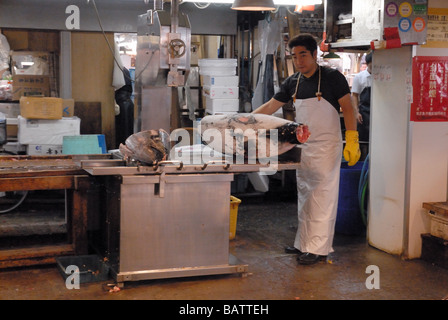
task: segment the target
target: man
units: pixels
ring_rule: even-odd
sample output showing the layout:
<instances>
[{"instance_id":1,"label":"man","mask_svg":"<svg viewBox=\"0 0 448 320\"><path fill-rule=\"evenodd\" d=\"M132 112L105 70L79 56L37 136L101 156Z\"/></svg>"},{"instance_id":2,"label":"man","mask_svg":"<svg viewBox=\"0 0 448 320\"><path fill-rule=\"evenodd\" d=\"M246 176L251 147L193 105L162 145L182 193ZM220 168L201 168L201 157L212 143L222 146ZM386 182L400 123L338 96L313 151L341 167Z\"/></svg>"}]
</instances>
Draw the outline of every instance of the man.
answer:
<instances>
[{"instance_id":1,"label":"man","mask_svg":"<svg viewBox=\"0 0 448 320\"><path fill-rule=\"evenodd\" d=\"M124 144L127 138L134 133L134 106L133 102L131 98L133 90L132 86L132 82L129 70L123 67L123 74L125 82L125 85L115 91L115 101L119 106L120 110L119 114L115 118L116 145L116 149L119 147L120 143Z\"/></svg>"},{"instance_id":2,"label":"man","mask_svg":"<svg viewBox=\"0 0 448 320\"><path fill-rule=\"evenodd\" d=\"M303 34L294 38L289 42L295 67L298 72L286 79L274 97L254 111L254 113L272 114L292 98L296 111L296 121L308 124L311 135L306 144L302 145L301 165L297 172L298 212L298 220L299 224L295 240L294 247L286 247L286 253L299 253L298 260L299 264L312 264L321 260L333 251L332 246L337 209L339 185L340 166L342 158L342 139L340 123L339 110L342 109L346 130L346 146L344 150L344 156L351 166L357 163L360 156L355 114L350 97L350 90L346 79L339 71L325 67L320 67L317 63L317 42L311 35Z\"/></svg>"},{"instance_id":3,"label":"man","mask_svg":"<svg viewBox=\"0 0 448 320\"><path fill-rule=\"evenodd\" d=\"M357 108L358 112L358 125L359 137L360 141L369 142L370 109L370 102L372 79L371 73L372 63L372 52L367 54L365 58L365 62L368 68L360 72L354 77L352 87L352 101L353 105Z\"/></svg>"}]
</instances>

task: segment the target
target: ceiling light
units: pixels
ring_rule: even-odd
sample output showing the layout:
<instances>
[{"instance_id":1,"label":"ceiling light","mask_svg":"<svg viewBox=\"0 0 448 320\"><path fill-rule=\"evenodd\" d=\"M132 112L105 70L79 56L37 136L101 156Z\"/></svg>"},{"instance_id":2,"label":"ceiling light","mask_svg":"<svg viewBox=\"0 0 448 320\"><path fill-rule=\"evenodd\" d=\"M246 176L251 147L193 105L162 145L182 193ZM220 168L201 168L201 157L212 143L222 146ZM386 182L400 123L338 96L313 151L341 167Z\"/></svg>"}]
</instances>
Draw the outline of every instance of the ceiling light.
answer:
<instances>
[{"instance_id":1,"label":"ceiling light","mask_svg":"<svg viewBox=\"0 0 448 320\"><path fill-rule=\"evenodd\" d=\"M229 4L233 4L234 1L232 0L183 0L180 2L189 2L206 3L212 3Z\"/></svg>"},{"instance_id":2,"label":"ceiling light","mask_svg":"<svg viewBox=\"0 0 448 320\"><path fill-rule=\"evenodd\" d=\"M301 5L318 5L322 4L322 0L273 0L273 4L277 6L295 6L300 4ZM180 2L189 2L206 3L210 3L229 4L233 4L235 0L183 0ZM250 2L254 2L252 1L247 1Z\"/></svg>"},{"instance_id":3,"label":"ceiling light","mask_svg":"<svg viewBox=\"0 0 448 320\"><path fill-rule=\"evenodd\" d=\"M235 0L231 8L232 9L236 10L251 11L268 11L275 10L275 6L273 0Z\"/></svg>"}]
</instances>

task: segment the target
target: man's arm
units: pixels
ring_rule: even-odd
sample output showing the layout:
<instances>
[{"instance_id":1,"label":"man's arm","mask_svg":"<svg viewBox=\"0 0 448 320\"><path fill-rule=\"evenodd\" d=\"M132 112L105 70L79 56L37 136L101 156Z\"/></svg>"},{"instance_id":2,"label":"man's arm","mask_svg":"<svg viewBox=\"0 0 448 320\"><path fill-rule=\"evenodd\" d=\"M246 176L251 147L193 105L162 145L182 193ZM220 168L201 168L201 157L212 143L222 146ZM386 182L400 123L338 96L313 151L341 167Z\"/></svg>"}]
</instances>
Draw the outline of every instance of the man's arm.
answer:
<instances>
[{"instance_id":1,"label":"man's arm","mask_svg":"<svg viewBox=\"0 0 448 320\"><path fill-rule=\"evenodd\" d=\"M359 135L357 129L357 123L356 118L355 109L352 104L350 93L348 93L338 100L343 112L345 125L346 128L345 135L346 144L343 153L345 159L348 163L349 167L355 165L359 159L361 155L359 147Z\"/></svg>"},{"instance_id":2,"label":"man's arm","mask_svg":"<svg viewBox=\"0 0 448 320\"><path fill-rule=\"evenodd\" d=\"M348 93L338 100L338 101L341 107L343 113L346 130L357 130L356 110L353 105L352 102L351 97L349 93Z\"/></svg>"},{"instance_id":3,"label":"man's arm","mask_svg":"<svg viewBox=\"0 0 448 320\"><path fill-rule=\"evenodd\" d=\"M273 98L272 98L267 102L265 103L251 113L256 113L272 115L274 113L281 107L286 103L282 102L281 102Z\"/></svg>"},{"instance_id":4,"label":"man's arm","mask_svg":"<svg viewBox=\"0 0 448 320\"><path fill-rule=\"evenodd\" d=\"M359 107L358 109L359 103L359 94L354 92L353 91L351 97L353 108L354 106L356 116L358 123L362 124L362 117L360 113L359 112Z\"/></svg>"}]
</instances>

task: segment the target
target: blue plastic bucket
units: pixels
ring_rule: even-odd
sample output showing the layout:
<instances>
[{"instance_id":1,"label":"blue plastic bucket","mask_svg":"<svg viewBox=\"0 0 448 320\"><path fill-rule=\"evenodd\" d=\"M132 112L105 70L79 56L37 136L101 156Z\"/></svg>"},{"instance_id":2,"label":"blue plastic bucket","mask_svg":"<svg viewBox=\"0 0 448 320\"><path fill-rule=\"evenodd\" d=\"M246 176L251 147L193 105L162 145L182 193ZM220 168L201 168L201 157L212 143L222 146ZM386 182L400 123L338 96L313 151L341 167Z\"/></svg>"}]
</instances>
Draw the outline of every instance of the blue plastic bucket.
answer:
<instances>
[{"instance_id":1,"label":"blue plastic bucket","mask_svg":"<svg viewBox=\"0 0 448 320\"><path fill-rule=\"evenodd\" d=\"M341 164L339 194L337 216L336 220L335 231L337 233L349 235L362 235L365 231L365 226L363 221L359 204L358 193L359 183L364 162L359 162L351 167L345 162Z\"/></svg>"}]
</instances>

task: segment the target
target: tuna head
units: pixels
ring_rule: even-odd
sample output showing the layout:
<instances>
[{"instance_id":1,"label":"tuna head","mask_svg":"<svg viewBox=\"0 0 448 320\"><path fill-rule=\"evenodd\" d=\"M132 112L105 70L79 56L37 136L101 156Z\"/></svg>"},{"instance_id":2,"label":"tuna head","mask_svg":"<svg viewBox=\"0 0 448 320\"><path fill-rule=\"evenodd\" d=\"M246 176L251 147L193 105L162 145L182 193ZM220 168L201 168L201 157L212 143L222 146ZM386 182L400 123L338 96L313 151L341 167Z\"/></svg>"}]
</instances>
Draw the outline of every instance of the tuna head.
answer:
<instances>
[{"instance_id":1,"label":"tuna head","mask_svg":"<svg viewBox=\"0 0 448 320\"><path fill-rule=\"evenodd\" d=\"M140 162L144 164L153 164L159 161L166 160L169 152L170 141L168 133L162 129L157 130L149 130L136 133L128 137L125 142L126 145L120 144L119 149L125 160L132 160Z\"/></svg>"}]
</instances>

